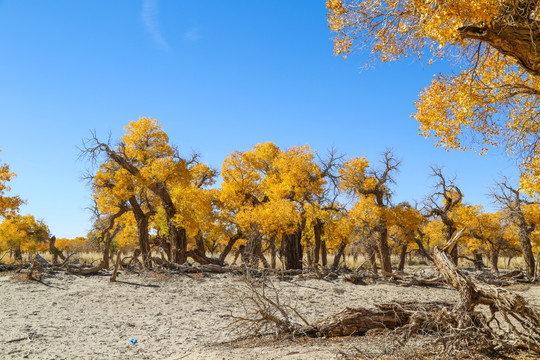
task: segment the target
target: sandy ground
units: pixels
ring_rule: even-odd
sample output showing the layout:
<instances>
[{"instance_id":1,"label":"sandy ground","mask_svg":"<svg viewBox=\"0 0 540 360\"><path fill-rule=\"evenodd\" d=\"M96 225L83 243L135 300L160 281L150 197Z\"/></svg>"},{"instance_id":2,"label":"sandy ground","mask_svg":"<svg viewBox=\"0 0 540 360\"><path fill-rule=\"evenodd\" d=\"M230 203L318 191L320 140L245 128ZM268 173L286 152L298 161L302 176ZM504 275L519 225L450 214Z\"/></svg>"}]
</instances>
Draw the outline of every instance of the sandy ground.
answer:
<instances>
[{"instance_id":1,"label":"sandy ground","mask_svg":"<svg viewBox=\"0 0 540 360\"><path fill-rule=\"evenodd\" d=\"M121 273L118 283L110 283L108 276L82 276L60 273L44 275L41 282L22 280L21 276L11 272L0 273L0 359L255 359L334 359L362 355L368 358L385 352L385 344L378 340L369 338L276 340L271 338L245 341L233 341L240 336L231 325L230 313L240 314L241 309L237 295L244 286L239 276L227 274L206 274L166 276L154 273ZM298 301L298 307L310 321L332 314L346 307L371 306L376 303L395 301L453 301L456 294L450 288L402 287L386 284L360 285L339 281L293 279L276 283L282 293ZM517 290L531 302L540 306L540 286L524 286Z\"/></svg>"}]
</instances>

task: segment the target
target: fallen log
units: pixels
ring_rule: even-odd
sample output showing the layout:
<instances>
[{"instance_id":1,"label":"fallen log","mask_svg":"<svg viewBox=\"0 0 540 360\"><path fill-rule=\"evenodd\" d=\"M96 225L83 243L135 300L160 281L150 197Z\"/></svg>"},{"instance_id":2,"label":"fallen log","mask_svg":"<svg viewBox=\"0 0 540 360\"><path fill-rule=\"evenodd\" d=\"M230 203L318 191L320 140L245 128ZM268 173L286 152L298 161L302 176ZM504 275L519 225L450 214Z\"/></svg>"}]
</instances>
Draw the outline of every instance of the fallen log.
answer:
<instances>
[{"instance_id":1,"label":"fallen log","mask_svg":"<svg viewBox=\"0 0 540 360\"><path fill-rule=\"evenodd\" d=\"M365 335L368 331L381 329L390 330L394 330L402 328L411 323L411 319L419 313L434 312L438 311L442 308L446 308L452 306L448 303L432 303L422 304L407 302L400 303L378 304L375 309L357 308L347 308L336 314L327 317L313 324L305 330L305 335L313 337L330 337L360 335Z\"/></svg>"},{"instance_id":2,"label":"fallen log","mask_svg":"<svg viewBox=\"0 0 540 360\"><path fill-rule=\"evenodd\" d=\"M19 268L19 265L15 264L0 264L0 271L11 271L15 270Z\"/></svg>"},{"instance_id":3,"label":"fallen log","mask_svg":"<svg viewBox=\"0 0 540 360\"><path fill-rule=\"evenodd\" d=\"M202 253L196 249L192 250L190 250L186 252L186 257L191 257L193 260L202 265L206 265L211 264L223 266L225 264L218 259L211 258Z\"/></svg>"},{"instance_id":4,"label":"fallen log","mask_svg":"<svg viewBox=\"0 0 540 360\"><path fill-rule=\"evenodd\" d=\"M521 279L526 278L521 270L515 270L508 273L498 276L498 279Z\"/></svg>"},{"instance_id":5,"label":"fallen log","mask_svg":"<svg viewBox=\"0 0 540 360\"><path fill-rule=\"evenodd\" d=\"M99 265L95 266L76 265L72 264L68 264L66 268L67 271L71 273L75 273L81 275L87 275L96 274L100 272L101 270L105 269L105 262L101 261Z\"/></svg>"}]
</instances>

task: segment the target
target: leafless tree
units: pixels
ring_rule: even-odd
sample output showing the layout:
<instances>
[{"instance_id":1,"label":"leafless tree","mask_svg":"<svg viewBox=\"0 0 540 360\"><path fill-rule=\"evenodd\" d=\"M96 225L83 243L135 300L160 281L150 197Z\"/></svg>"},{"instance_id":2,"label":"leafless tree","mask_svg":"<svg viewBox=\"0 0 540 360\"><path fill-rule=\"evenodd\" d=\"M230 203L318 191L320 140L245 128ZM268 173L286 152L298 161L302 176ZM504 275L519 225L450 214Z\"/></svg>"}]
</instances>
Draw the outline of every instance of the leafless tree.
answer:
<instances>
[{"instance_id":1,"label":"leafless tree","mask_svg":"<svg viewBox=\"0 0 540 360\"><path fill-rule=\"evenodd\" d=\"M442 172L442 168L431 165L432 175L437 181L434 193L426 199L425 203L426 217L430 218L438 216L444 225L444 237L448 242L457 229L455 222L451 215L452 211L462 202L463 194L459 187L455 183L455 178L451 179L446 178ZM458 250L456 245L451 254L452 261L457 265L458 259Z\"/></svg>"}]
</instances>

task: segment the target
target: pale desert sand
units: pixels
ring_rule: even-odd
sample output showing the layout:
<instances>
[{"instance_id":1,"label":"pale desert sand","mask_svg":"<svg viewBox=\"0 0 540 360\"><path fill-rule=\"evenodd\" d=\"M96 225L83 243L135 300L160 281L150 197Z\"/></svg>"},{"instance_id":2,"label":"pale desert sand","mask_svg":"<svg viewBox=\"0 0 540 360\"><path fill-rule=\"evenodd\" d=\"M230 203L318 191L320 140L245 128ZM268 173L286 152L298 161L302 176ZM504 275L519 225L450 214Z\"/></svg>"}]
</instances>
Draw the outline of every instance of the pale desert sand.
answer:
<instances>
[{"instance_id":1,"label":"pale desert sand","mask_svg":"<svg viewBox=\"0 0 540 360\"><path fill-rule=\"evenodd\" d=\"M12 272L0 272L0 359L259 359L335 359L364 354L367 358L385 353L385 341L363 337L336 339L315 339L276 340L270 337L255 340L235 341L239 336L230 325L230 313L241 314L237 295L244 285L239 276L230 274L162 275L150 272L140 274L122 273L117 283L111 283L108 276L83 276L61 273L44 275L41 281L23 281L23 277ZM347 307L371 307L375 304L394 301L455 301L456 292L450 288L404 287L386 284L366 285L355 285L350 282L292 278L292 280L274 282L284 295L296 299L298 308L311 322ZM540 286L525 286L517 289L530 302L540 307Z\"/></svg>"}]
</instances>

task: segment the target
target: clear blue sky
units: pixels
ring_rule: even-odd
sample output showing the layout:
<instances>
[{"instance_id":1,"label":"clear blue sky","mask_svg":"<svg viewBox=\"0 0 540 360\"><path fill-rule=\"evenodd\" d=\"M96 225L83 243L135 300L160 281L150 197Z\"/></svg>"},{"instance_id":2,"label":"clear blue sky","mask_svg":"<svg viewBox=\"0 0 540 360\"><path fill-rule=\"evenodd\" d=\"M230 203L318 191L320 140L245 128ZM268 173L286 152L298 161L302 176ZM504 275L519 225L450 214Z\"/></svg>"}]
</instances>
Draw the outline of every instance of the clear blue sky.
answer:
<instances>
[{"instance_id":1,"label":"clear blue sky","mask_svg":"<svg viewBox=\"0 0 540 360\"><path fill-rule=\"evenodd\" d=\"M433 179L429 177L429 164L443 165L447 174L456 176L467 202L491 207L487 194L491 185L502 174L517 180L516 166L501 153L493 153L482 157L472 152L448 152L433 146L433 140L418 136L418 124L411 117L419 91L428 84L435 73L449 70L446 64L426 66L410 59L399 63L379 64L372 69L362 70L366 57L353 56L345 60L332 56L332 36L327 27L324 1L309 0L281 1L246 1L101 0L85 1L0 0L0 161L9 163L18 176L12 183L12 191L28 201L20 211L44 219L56 237L73 237L86 234L90 227L90 189L80 178L89 164L78 160L77 147L93 128L104 140L110 131L115 139L121 137L125 124L142 116L157 118L181 152L199 151L208 165L219 169L224 158L236 149L246 150L258 142L273 141L283 148L306 144L323 153L333 145L349 156L365 156L374 163L386 148L393 148L403 162L397 181L395 201L421 201L432 189Z\"/></svg>"}]
</instances>

